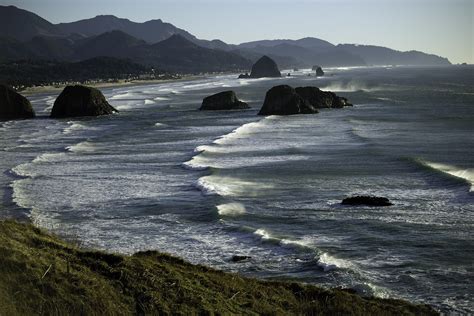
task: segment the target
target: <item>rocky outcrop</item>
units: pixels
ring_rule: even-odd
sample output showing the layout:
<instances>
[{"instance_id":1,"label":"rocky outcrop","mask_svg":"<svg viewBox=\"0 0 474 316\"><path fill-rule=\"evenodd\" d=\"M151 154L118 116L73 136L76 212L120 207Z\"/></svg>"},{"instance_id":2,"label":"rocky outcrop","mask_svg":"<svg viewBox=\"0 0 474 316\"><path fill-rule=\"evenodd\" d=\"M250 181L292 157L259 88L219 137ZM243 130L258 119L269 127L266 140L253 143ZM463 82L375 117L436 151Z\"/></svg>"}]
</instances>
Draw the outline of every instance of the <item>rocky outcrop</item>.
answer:
<instances>
[{"instance_id":1,"label":"rocky outcrop","mask_svg":"<svg viewBox=\"0 0 474 316\"><path fill-rule=\"evenodd\" d=\"M346 205L353 205L380 206L388 206L393 205L389 200L389 199L383 197L369 196L352 196L354 197L344 198L341 204Z\"/></svg>"},{"instance_id":2,"label":"rocky outcrop","mask_svg":"<svg viewBox=\"0 0 474 316\"><path fill-rule=\"evenodd\" d=\"M238 79L245 79L250 78L250 75L247 73L243 74L240 74L238 77Z\"/></svg>"},{"instance_id":3,"label":"rocky outcrop","mask_svg":"<svg viewBox=\"0 0 474 316\"><path fill-rule=\"evenodd\" d=\"M248 104L239 100L236 95L234 91L224 91L204 98L200 110L232 110L245 109L249 108Z\"/></svg>"},{"instance_id":4,"label":"rocky outcrop","mask_svg":"<svg viewBox=\"0 0 474 316\"><path fill-rule=\"evenodd\" d=\"M31 118L35 117L35 113L29 101L24 97L8 86L4 85L0 85L0 120L22 119Z\"/></svg>"},{"instance_id":5,"label":"rocky outcrop","mask_svg":"<svg viewBox=\"0 0 474 316\"><path fill-rule=\"evenodd\" d=\"M328 91L323 91L316 87L306 86L308 87L298 87L294 90L304 99L312 106L317 109L320 108L341 108L345 106L352 106L352 104L348 102L346 98L337 96L335 93Z\"/></svg>"},{"instance_id":6,"label":"rocky outcrop","mask_svg":"<svg viewBox=\"0 0 474 316\"><path fill-rule=\"evenodd\" d=\"M258 115L282 115L305 114L311 114L319 112L312 106L295 91L295 89L287 85L280 85L272 88L267 92L264 103Z\"/></svg>"},{"instance_id":7,"label":"rocky outcrop","mask_svg":"<svg viewBox=\"0 0 474 316\"><path fill-rule=\"evenodd\" d=\"M281 77L281 73L277 65L274 60L265 55L265 56L261 57L252 67L250 78L276 77Z\"/></svg>"},{"instance_id":8,"label":"rocky outcrop","mask_svg":"<svg viewBox=\"0 0 474 316\"><path fill-rule=\"evenodd\" d=\"M85 116L98 116L111 114L118 111L109 104L102 93L97 89L79 85L74 86L67 86L61 93L55 101L51 114L52 118L76 117Z\"/></svg>"},{"instance_id":9,"label":"rocky outcrop","mask_svg":"<svg viewBox=\"0 0 474 316\"><path fill-rule=\"evenodd\" d=\"M317 77L324 76L324 72L320 66L316 65L312 67L312 70L316 72L316 75Z\"/></svg>"},{"instance_id":10,"label":"rocky outcrop","mask_svg":"<svg viewBox=\"0 0 474 316\"><path fill-rule=\"evenodd\" d=\"M234 255L230 260L235 263L245 261L251 259L251 257L250 256L238 255Z\"/></svg>"}]
</instances>

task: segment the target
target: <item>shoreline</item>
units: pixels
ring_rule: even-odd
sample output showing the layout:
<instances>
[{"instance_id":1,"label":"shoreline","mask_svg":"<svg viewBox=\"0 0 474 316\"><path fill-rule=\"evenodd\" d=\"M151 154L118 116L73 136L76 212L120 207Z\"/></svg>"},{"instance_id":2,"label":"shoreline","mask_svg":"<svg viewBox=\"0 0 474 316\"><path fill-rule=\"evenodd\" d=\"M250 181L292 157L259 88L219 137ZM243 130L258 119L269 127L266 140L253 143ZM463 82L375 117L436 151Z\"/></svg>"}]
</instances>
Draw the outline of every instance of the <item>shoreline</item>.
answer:
<instances>
[{"instance_id":1,"label":"shoreline","mask_svg":"<svg viewBox=\"0 0 474 316\"><path fill-rule=\"evenodd\" d=\"M337 288L327 289L298 282L268 281L220 271L206 266L190 264L182 259L152 250L138 252L129 256L91 249L85 249L32 225L12 220L0 220L0 295L6 299L0 303L0 314L16 315L33 314L39 311L43 314L59 313L74 314L159 314L166 313L191 314L225 314L332 315L336 314L369 315L439 315L432 306L396 299L386 299L359 296L354 290Z\"/></svg>"},{"instance_id":2,"label":"shoreline","mask_svg":"<svg viewBox=\"0 0 474 316\"><path fill-rule=\"evenodd\" d=\"M205 75L190 75L188 76L184 76L180 78L174 79L168 79L132 80L120 80L117 82L102 82L86 84L82 83L73 83L62 85L52 86L54 85L49 85L32 87L28 87L18 92L19 93L26 96L30 96L39 94L48 93L58 92L58 95L66 86L73 85L82 85L98 89L103 88L113 88L126 87L157 84L173 82L188 81L196 80L205 77Z\"/></svg>"}]
</instances>

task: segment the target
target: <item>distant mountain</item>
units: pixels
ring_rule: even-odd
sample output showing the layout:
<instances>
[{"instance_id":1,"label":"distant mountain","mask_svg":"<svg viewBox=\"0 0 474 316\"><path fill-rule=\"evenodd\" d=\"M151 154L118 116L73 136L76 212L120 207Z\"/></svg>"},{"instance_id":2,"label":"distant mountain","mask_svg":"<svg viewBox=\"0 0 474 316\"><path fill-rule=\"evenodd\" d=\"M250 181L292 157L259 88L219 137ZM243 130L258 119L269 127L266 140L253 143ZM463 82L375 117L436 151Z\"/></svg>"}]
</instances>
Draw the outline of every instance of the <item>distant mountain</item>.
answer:
<instances>
[{"instance_id":1,"label":"distant mountain","mask_svg":"<svg viewBox=\"0 0 474 316\"><path fill-rule=\"evenodd\" d=\"M362 66L367 64L365 62L360 56L354 55L336 47L327 45L314 46L313 48L307 48L297 45L298 41L288 42L290 41L285 41L273 46L267 46L259 45L251 49L251 50L255 52L277 56L287 56L293 58L297 62L292 66L305 67L310 67L314 65L320 65L325 67L334 66Z\"/></svg>"},{"instance_id":2,"label":"distant mountain","mask_svg":"<svg viewBox=\"0 0 474 316\"><path fill-rule=\"evenodd\" d=\"M0 37L12 38L21 41L27 41L36 36L62 36L64 35L59 28L46 20L31 12L20 9L14 6L0 6Z\"/></svg>"},{"instance_id":3,"label":"distant mountain","mask_svg":"<svg viewBox=\"0 0 474 316\"><path fill-rule=\"evenodd\" d=\"M421 66L426 65L449 65L451 64L448 59L436 55L423 53L418 51L412 51L404 52L398 51L384 47L368 45L341 44L337 47L346 51L359 56L365 60L368 65L417 65Z\"/></svg>"},{"instance_id":4,"label":"distant mountain","mask_svg":"<svg viewBox=\"0 0 474 316\"><path fill-rule=\"evenodd\" d=\"M135 57L135 61L139 59L141 63L155 65L164 70L171 70L185 72L196 72L217 71L236 70L249 69L251 62L247 59L235 53L212 49L202 47L192 42L180 35L174 35L169 38L156 44L150 46L146 53Z\"/></svg>"},{"instance_id":5,"label":"distant mountain","mask_svg":"<svg viewBox=\"0 0 474 316\"><path fill-rule=\"evenodd\" d=\"M121 31L114 31L108 32L82 40L77 42L74 54L74 58L80 60L101 56L105 56L121 58L130 58L140 53L136 51L149 45L144 41L136 38Z\"/></svg>"},{"instance_id":6,"label":"distant mountain","mask_svg":"<svg viewBox=\"0 0 474 316\"><path fill-rule=\"evenodd\" d=\"M334 45L324 40L316 38L311 37L307 37L298 40L282 39L268 40L264 40L248 42L237 45L240 48L248 48L252 49L260 46L269 47L274 47L278 45L285 44L297 46L305 48L316 49L326 49L333 48Z\"/></svg>"},{"instance_id":7,"label":"distant mountain","mask_svg":"<svg viewBox=\"0 0 474 316\"><path fill-rule=\"evenodd\" d=\"M51 60L62 60L62 61L71 59L74 53L76 40L64 37L50 37L36 36L29 41L25 43L25 46L33 53L36 58Z\"/></svg>"},{"instance_id":8,"label":"distant mountain","mask_svg":"<svg viewBox=\"0 0 474 316\"><path fill-rule=\"evenodd\" d=\"M284 39L255 41L235 45L231 45L217 39L210 41L197 38L189 32L158 19L140 23L109 15L104 15L69 23L52 24L35 14L12 6L0 6L0 61L27 59L43 59L71 62L101 56L128 58L144 65L151 65L172 71L189 72L196 72L242 70L250 68L250 60L255 61L264 55L270 56L281 68L321 66L325 67L334 66L393 65L443 65L450 64L446 58L415 51L401 52L383 47L346 44L336 46L327 41L312 37L308 37L296 40Z\"/></svg>"},{"instance_id":9,"label":"distant mountain","mask_svg":"<svg viewBox=\"0 0 474 316\"><path fill-rule=\"evenodd\" d=\"M161 19L148 21L143 23L134 22L127 19L116 17L112 15L100 15L93 18L81 20L76 22L66 23L62 23L55 25L64 33L69 34L74 33L81 34L88 37L99 35L103 33L119 30L128 34L136 38L141 39L149 43L156 43L164 40L175 34L179 34L188 39L193 40L197 40L193 35L184 30L180 29L169 23L165 23Z\"/></svg>"},{"instance_id":10,"label":"distant mountain","mask_svg":"<svg viewBox=\"0 0 474 316\"><path fill-rule=\"evenodd\" d=\"M352 66L375 65L445 65L450 63L447 59L438 56L415 51L402 52L383 47L376 46L345 44L336 46L326 41L310 37L297 40L292 40L284 39L256 41L239 44L237 47L242 50L250 51L262 54L267 54L275 56L284 56L292 58L298 62L293 66L305 67L317 64L325 67L334 66Z\"/></svg>"},{"instance_id":11,"label":"distant mountain","mask_svg":"<svg viewBox=\"0 0 474 316\"><path fill-rule=\"evenodd\" d=\"M0 38L0 62L10 61L22 59L27 59L35 57L35 54L28 49L25 45L17 40L10 38Z\"/></svg>"}]
</instances>

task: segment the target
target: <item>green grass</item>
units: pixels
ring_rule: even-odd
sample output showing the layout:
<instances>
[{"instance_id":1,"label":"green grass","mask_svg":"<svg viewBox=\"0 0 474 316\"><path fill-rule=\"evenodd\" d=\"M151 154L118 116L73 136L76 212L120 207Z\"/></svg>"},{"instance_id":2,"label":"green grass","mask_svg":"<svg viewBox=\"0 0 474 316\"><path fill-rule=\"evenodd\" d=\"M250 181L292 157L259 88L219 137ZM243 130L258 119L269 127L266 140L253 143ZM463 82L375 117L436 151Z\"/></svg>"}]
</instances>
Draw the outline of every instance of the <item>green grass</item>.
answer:
<instances>
[{"instance_id":1,"label":"green grass","mask_svg":"<svg viewBox=\"0 0 474 316\"><path fill-rule=\"evenodd\" d=\"M0 221L0 315L29 315L36 314L59 315L77 315L184 314L246 314L281 315L285 314L318 315L430 315L437 314L430 306L416 305L400 300L371 298L365 298L343 290L327 290L314 286L283 282L268 282L219 271L203 266L190 264L180 259L154 251L140 252L130 256L120 255L82 249L31 225L9 221Z\"/></svg>"}]
</instances>

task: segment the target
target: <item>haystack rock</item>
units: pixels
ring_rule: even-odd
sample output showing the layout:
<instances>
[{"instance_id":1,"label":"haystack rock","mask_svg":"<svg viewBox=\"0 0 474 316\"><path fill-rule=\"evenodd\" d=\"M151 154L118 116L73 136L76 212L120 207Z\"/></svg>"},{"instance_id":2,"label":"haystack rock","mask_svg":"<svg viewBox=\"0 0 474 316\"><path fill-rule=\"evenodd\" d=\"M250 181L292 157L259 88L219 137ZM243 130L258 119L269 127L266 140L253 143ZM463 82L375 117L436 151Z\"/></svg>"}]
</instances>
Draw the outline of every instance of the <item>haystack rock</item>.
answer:
<instances>
[{"instance_id":1,"label":"haystack rock","mask_svg":"<svg viewBox=\"0 0 474 316\"><path fill-rule=\"evenodd\" d=\"M97 89L79 85L74 86L67 86L58 97L55 102L50 116L53 118L75 117L88 116L98 116L111 114L118 111L109 104L102 93Z\"/></svg>"},{"instance_id":2,"label":"haystack rock","mask_svg":"<svg viewBox=\"0 0 474 316\"><path fill-rule=\"evenodd\" d=\"M23 96L19 94L14 90L10 87L5 85L0 85L0 120L4 120L21 119L31 118L35 117L35 113L29 101Z\"/></svg>"},{"instance_id":3,"label":"haystack rock","mask_svg":"<svg viewBox=\"0 0 474 316\"><path fill-rule=\"evenodd\" d=\"M261 57L252 67L250 78L276 77L281 77L281 73L279 70L277 65L274 60L265 55L266 56Z\"/></svg>"},{"instance_id":4,"label":"haystack rock","mask_svg":"<svg viewBox=\"0 0 474 316\"><path fill-rule=\"evenodd\" d=\"M317 77L324 76L324 72L320 66L318 66L316 65L311 68L313 69L311 70L316 71L316 75Z\"/></svg>"},{"instance_id":5,"label":"haystack rock","mask_svg":"<svg viewBox=\"0 0 474 316\"><path fill-rule=\"evenodd\" d=\"M341 108L345 106L352 106L352 104L348 102L346 98L337 96L335 93L328 91L323 91L316 87L306 86L308 87L298 87L295 89L297 93L311 105L315 108Z\"/></svg>"},{"instance_id":6,"label":"haystack rock","mask_svg":"<svg viewBox=\"0 0 474 316\"><path fill-rule=\"evenodd\" d=\"M298 94L296 93L295 89L287 85L280 85L272 88L267 92L264 103L258 115L282 115L305 114L311 114L319 112Z\"/></svg>"},{"instance_id":7,"label":"haystack rock","mask_svg":"<svg viewBox=\"0 0 474 316\"><path fill-rule=\"evenodd\" d=\"M234 91L225 91L206 97L203 101L200 110L230 110L247 109L249 108L248 104L239 100L236 95Z\"/></svg>"}]
</instances>

